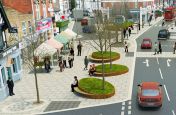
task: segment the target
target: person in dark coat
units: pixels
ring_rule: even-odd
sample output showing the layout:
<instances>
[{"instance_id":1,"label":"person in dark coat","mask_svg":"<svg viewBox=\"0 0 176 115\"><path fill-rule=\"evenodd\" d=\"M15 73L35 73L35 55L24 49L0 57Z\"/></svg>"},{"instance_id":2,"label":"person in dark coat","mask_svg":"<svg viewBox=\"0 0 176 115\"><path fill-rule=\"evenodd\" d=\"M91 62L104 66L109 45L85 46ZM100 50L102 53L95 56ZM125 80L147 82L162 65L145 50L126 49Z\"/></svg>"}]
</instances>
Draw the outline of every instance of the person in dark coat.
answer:
<instances>
[{"instance_id":1,"label":"person in dark coat","mask_svg":"<svg viewBox=\"0 0 176 115\"><path fill-rule=\"evenodd\" d=\"M68 59L69 67L72 68L72 59L70 54L68 57Z\"/></svg>"},{"instance_id":2,"label":"person in dark coat","mask_svg":"<svg viewBox=\"0 0 176 115\"><path fill-rule=\"evenodd\" d=\"M70 50L70 53L73 57L74 55L74 51L72 47Z\"/></svg>"},{"instance_id":3,"label":"person in dark coat","mask_svg":"<svg viewBox=\"0 0 176 115\"><path fill-rule=\"evenodd\" d=\"M78 55L76 56L81 56L82 45L80 41L79 42L78 46L77 44Z\"/></svg>"},{"instance_id":4,"label":"person in dark coat","mask_svg":"<svg viewBox=\"0 0 176 115\"><path fill-rule=\"evenodd\" d=\"M131 27L128 28L129 36L131 35Z\"/></svg>"},{"instance_id":5,"label":"person in dark coat","mask_svg":"<svg viewBox=\"0 0 176 115\"><path fill-rule=\"evenodd\" d=\"M160 53L161 55L162 51L161 43L160 41L158 46L159 50L158 53Z\"/></svg>"},{"instance_id":6,"label":"person in dark coat","mask_svg":"<svg viewBox=\"0 0 176 115\"><path fill-rule=\"evenodd\" d=\"M74 76L74 81L71 85L71 89L73 93L74 92L74 88L77 87L78 87L78 81L77 76Z\"/></svg>"},{"instance_id":7,"label":"person in dark coat","mask_svg":"<svg viewBox=\"0 0 176 115\"><path fill-rule=\"evenodd\" d=\"M124 39L126 35L126 29L124 29L123 31Z\"/></svg>"},{"instance_id":8,"label":"person in dark coat","mask_svg":"<svg viewBox=\"0 0 176 115\"><path fill-rule=\"evenodd\" d=\"M9 95L11 96L15 95L13 91L14 84L13 80L9 77L7 81L7 83L9 90Z\"/></svg>"},{"instance_id":9,"label":"person in dark coat","mask_svg":"<svg viewBox=\"0 0 176 115\"><path fill-rule=\"evenodd\" d=\"M84 59L84 63L85 67L84 70L89 70L87 69L89 61L86 55Z\"/></svg>"}]
</instances>

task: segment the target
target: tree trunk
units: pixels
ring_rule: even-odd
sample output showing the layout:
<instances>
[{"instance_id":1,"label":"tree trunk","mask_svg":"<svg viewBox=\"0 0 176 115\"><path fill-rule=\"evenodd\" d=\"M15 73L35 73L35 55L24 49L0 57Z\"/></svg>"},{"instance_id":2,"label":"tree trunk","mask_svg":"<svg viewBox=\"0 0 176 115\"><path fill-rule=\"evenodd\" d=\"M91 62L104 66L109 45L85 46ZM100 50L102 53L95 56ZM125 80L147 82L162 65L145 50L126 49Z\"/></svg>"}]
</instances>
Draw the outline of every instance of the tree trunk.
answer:
<instances>
[{"instance_id":1,"label":"tree trunk","mask_svg":"<svg viewBox=\"0 0 176 115\"><path fill-rule=\"evenodd\" d=\"M102 78L103 76L102 88L104 91L105 87L105 83L104 70L104 59L103 55L104 55L102 51Z\"/></svg>"},{"instance_id":2,"label":"tree trunk","mask_svg":"<svg viewBox=\"0 0 176 115\"><path fill-rule=\"evenodd\" d=\"M37 74L36 70L36 66L34 66L34 70L35 82L36 87L37 99L37 103L40 103L39 90L38 85Z\"/></svg>"}]
</instances>

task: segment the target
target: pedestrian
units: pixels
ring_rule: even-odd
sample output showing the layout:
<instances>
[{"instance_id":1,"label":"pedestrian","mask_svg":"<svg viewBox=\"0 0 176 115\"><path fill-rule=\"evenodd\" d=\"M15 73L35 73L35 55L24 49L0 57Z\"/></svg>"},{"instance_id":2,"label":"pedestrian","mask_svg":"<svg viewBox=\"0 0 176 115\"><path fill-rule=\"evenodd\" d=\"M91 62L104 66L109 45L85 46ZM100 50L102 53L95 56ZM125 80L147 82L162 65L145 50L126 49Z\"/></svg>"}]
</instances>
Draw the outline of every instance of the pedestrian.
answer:
<instances>
[{"instance_id":1,"label":"pedestrian","mask_svg":"<svg viewBox=\"0 0 176 115\"><path fill-rule=\"evenodd\" d=\"M131 27L128 27L128 31L130 37L131 34Z\"/></svg>"},{"instance_id":2,"label":"pedestrian","mask_svg":"<svg viewBox=\"0 0 176 115\"><path fill-rule=\"evenodd\" d=\"M51 68L50 67L50 62L49 58L46 58L44 59L45 69L48 74Z\"/></svg>"},{"instance_id":3,"label":"pedestrian","mask_svg":"<svg viewBox=\"0 0 176 115\"><path fill-rule=\"evenodd\" d=\"M62 61L59 62L60 72L64 71L64 65Z\"/></svg>"},{"instance_id":4,"label":"pedestrian","mask_svg":"<svg viewBox=\"0 0 176 115\"><path fill-rule=\"evenodd\" d=\"M73 67L74 56L72 55L70 55L71 59L71 67Z\"/></svg>"},{"instance_id":5,"label":"pedestrian","mask_svg":"<svg viewBox=\"0 0 176 115\"><path fill-rule=\"evenodd\" d=\"M74 56L74 52L73 48L70 48L70 54Z\"/></svg>"},{"instance_id":6,"label":"pedestrian","mask_svg":"<svg viewBox=\"0 0 176 115\"><path fill-rule=\"evenodd\" d=\"M63 62L64 68L67 68L66 58L67 59L66 55L65 54L63 57Z\"/></svg>"},{"instance_id":7,"label":"pedestrian","mask_svg":"<svg viewBox=\"0 0 176 115\"><path fill-rule=\"evenodd\" d=\"M157 53L157 46L158 48L157 42L155 42L154 47L154 53L155 51L154 55L158 54Z\"/></svg>"},{"instance_id":8,"label":"pedestrian","mask_svg":"<svg viewBox=\"0 0 176 115\"><path fill-rule=\"evenodd\" d=\"M9 91L9 95L11 96L15 95L13 91L14 83L11 77L9 77L7 81L7 83Z\"/></svg>"},{"instance_id":9,"label":"pedestrian","mask_svg":"<svg viewBox=\"0 0 176 115\"><path fill-rule=\"evenodd\" d=\"M142 22L142 28L144 28L144 24L145 24L143 19Z\"/></svg>"},{"instance_id":10,"label":"pedestrian","mask_svg":"<svg viewBox=\"0 0 176 115\"><path fill-rule=\"evenodd\" d=\"M128 28L126 28L126 36L128 40L129 35Z\"/></svg>"},{"instance_id":11,"label":"pedestrian","mask_svg":"<svg viewBox=\"0 0 176 115\"><path fill-rule=\"evenodd\" d=\"M82 45L80 41L79 42L78 46L77 44L78 55L76 56L81 56Z\"/></svg>"},{"instance_id":12,"label":"pedestrian","mask_svg":"<svg viewBox=\"0 0 176 115\"><path fill-rule=\"evenodd\" d=\"M123 31L124 39L126 36L126 29L124 29Z\"/></svg>"},{"instance_id":13,"label":"pedestrian","mask_svg":"<svg viewBox=\"0 0 176 115\"><path fill-rule=\"evenodd\" d=\"M173 46L173 54L175 54L176 46L176 41L175 44Z\"/></svg>"},{"instance_id":14,"label":"pedestrian","mask_svg":"<svg viewBox=\"0 0 176 115\"><path fill-rule=\"evenodd\" d=\"M124 46L125 44L125 52L128 53L128 44L125 40Z\"/></svg>"},{"instance_id":15,"label":"pedestrian","mask_svg":"<svg viewBox=\"0 0 176 115\"><path fill-rule=\"evenodd\" d=\"M138 23L138 28L140 31L140 23Z\"/></svg>"},{"instance_id":16,"label":"pedestrian","mask_svg":"<svg viewBox=\"0 0 176 115\"><path fill-rule=\"evenodd\" d=\"M72 66L72 62L71 55L69 55L68 58L69 68L73 67Z\"/></svg>"},{"instance_id":17,"label":"pedestrian","mask_svg":"<svg viewBox=\"0 0 176 115\"><path fill-rule=\"evenodd\" d=\"M86 55L84 59L84 63L85 67L84 70L89 70L87 69L89 61Z\"/></svg>"},{"instance_id":18,"label":"pedestrian","mask_svg":"<svg viewBox=\"0 0 176 115\"><path fill-rule=\"evenodd\" d=\"M159 51L158 49L158 53L162 54L160 53L162 53L162 49L161 42L159 42L158 47Z\"/></svg>"},{"instance_id":19,"label":"pedestrian","mask_svg":"<svg viewBox=\"0 0 176 115\"><path fill-rule=\"evenodd\" d=\"M163 27L165 24L165 20L163 18L162 25Z\"/></svg>"},{"instance_id":20,"label":"pedestrian","mask_svg":"<svg viewBox=\"0 0 176 115\"><path fill-rule=\"evenodd\" d=\"M78 87L78 81L77 76L74 76L74 80L72 84L71 85L71 91L74 92L74 88L77 87Z\"/></svg>"}]
</instances>

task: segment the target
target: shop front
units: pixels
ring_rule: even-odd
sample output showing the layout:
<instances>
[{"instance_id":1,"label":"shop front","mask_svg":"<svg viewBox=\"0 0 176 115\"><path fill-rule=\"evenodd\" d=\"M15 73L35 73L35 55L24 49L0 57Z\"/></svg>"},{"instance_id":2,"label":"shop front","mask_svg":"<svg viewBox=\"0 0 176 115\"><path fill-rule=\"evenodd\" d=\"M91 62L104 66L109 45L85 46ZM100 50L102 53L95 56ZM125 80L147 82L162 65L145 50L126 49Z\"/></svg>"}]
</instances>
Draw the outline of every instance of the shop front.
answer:
<instances>
[{"instance_id":1,"label":"shop front","mask_svg":"<svg viewBox=\"0 0 176 115\"><path fill-rule=\"evenodd\" d=\"M18 45L16 45L6 50L1 53L0 54L0 101L4 99L9 95L8 92L7 82L8 78L12 78L14 82L21 79L22 68L21 65L21 52L19 48L18 49Z\"/></svg>"}]
</instances>

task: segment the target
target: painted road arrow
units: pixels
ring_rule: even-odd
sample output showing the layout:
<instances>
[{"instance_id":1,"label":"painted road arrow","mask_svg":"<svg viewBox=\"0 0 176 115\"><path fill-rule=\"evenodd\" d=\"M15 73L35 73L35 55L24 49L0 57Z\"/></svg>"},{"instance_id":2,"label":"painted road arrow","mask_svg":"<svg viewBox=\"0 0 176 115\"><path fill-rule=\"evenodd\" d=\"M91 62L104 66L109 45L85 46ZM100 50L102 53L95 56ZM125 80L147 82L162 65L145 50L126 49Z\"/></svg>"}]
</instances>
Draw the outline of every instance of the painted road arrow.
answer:
<instances>
[{"instance_id":1,"label":"painted road arrow","mask_svg":"<svg viewBox=\"0 0 176 115\"><path fill-rule=\"evenodd\" d=\"M149 60L147 59L142 63L146 63L146 66L149 67Z\"/></svg>"},{"instance_id":2,"label":"painted road arrow","mask_svg":"<svg viewBox=\"0 0 176 115\"><path fill-rule=\"evenodd\" d=\"M171 59L167 59L167 66L170 67L170 65Z\"/></svg>"}]
</instances>

